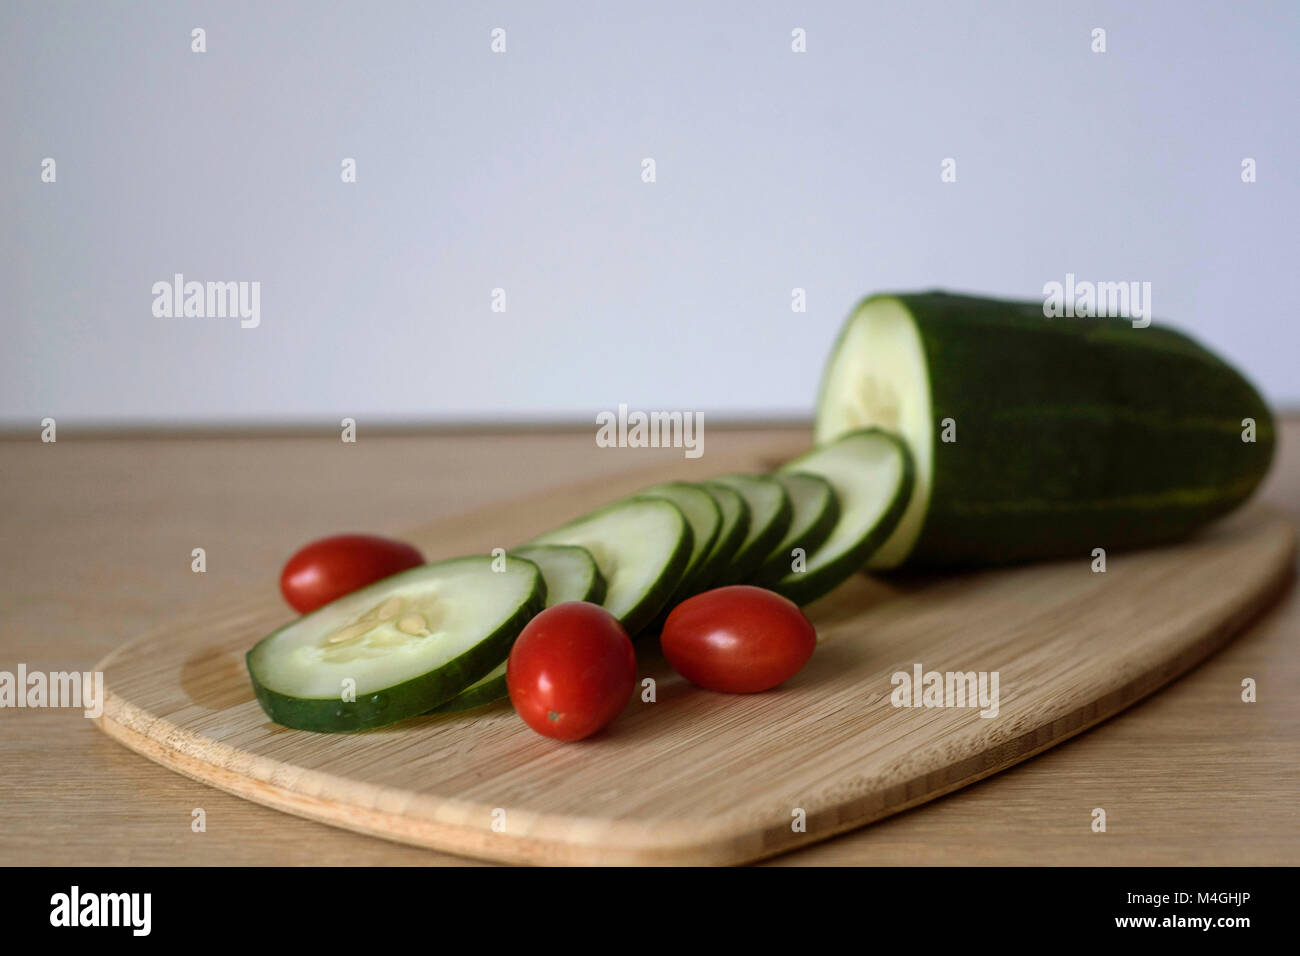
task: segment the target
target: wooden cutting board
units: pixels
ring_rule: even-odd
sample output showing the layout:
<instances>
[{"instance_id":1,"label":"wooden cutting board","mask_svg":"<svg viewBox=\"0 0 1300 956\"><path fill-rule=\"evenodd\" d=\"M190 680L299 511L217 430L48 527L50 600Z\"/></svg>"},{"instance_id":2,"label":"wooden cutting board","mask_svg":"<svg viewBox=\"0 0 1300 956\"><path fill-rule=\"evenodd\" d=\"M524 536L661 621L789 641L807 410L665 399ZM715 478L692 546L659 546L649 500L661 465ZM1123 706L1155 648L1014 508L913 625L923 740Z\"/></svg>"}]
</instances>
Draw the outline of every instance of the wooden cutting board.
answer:
<instances>
[{"instance_id":1,"label":"wooden cutting board","mask_svg":"<svg viewBox=\"0 0 1300 956\"><path fill-rule=\"evenodd\" d=\"M415 845L492 860L552 864L713 864L751 861L834 835L933 799L1024 760L1114 714L1187 670L1223 645L1292 582L1296 535L1286 516L1254 506L1177 547L1109 556L1106 573L1093 573L1089 554L1072 561L949 577L873 580L861 575L808 609L822 641L809 666L779 690L756 695L722 695L695 688L671 673L651 643L638 646L641 676L655 679L654 702L636 697L610 729L587 741L569 745L534 735L505 704L461 715L421 718L362 734L322 736L271 724L252 697L242 653L291 615L270 598L230 607L224 615L180 618L120 648L100 663L107 694L100 728L123 744L180 773L259 803L326 823ZM431 559L510 545L663 475L660 469L531 497L429 526L411 535ZM998 673L998 716L985 718L973 707L894 707L892 674L926 671Z\"/></svg>"}]
</instances>

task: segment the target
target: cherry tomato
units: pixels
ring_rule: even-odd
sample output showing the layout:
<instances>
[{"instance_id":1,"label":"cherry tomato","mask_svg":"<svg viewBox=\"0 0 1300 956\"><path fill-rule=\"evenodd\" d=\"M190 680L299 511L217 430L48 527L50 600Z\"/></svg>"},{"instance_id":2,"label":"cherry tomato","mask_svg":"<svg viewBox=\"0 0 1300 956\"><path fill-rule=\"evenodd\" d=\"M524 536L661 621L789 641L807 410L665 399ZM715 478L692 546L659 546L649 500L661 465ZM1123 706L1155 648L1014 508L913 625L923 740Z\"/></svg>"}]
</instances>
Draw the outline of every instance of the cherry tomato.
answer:
<instances>
[{"instance_id":1,"label":"cherry tomato","mask_svg":"<svg viewBox=\"0 0 1300 956\"><path fill-rule=\"evenodd\" d=\"M703 592L682 602L669 615L661 633L661 645L666 659L677 673L698 685L720 692L749 693L770 689L789 679L805 665L815 649L817 637L813 625L794 603L770 590L746 585L734 585Z\"/></svg>"},{"instance_id":2,"label":"cherry tomato","mask_svg":"<svg viewBox=\"0 0 1300 956\"><path fill-rule=\"evenodd\" d=\"M407 543L372 535L348 534L324 538L311 542L293 555L284 566L280 579L281 592L288 603L299 612L305 614L344 595L389 576L425 563L422 553Z\"/></svg>"},{"instance_id":3,"label":"cherry tomato","mask_svg":"<svg viewBox=\"0 0 1300 956\"><path fill-rule=\"evenodd\" d=\"M611 722L626 705L636 686L636 657L631 641L619 621L604 608L588 602L572 601L546 608L532 619L517 638L507 661L507 688L516 711L532 729L546 736L569 741L586 738Z\"/></svg>"}]
</instances>

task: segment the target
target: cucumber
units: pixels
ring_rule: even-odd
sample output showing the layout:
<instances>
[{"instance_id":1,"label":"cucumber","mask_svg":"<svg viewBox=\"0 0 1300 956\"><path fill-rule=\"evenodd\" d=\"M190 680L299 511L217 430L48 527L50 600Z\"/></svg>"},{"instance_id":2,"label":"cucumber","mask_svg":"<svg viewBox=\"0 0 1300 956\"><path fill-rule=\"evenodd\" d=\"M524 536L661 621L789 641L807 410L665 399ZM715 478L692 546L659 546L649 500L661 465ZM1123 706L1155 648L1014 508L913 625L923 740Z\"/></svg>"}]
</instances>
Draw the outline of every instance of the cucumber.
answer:
<instances>
[{"instance_id":1,"label":"cucumber","mask_svg":"<svg viewBox=\"0 0 1300 956\"><path fill-rule=\"evenodd\" d=\"M782 540L760 566L753 576L755 583L762 584L778 581L791 572L794 548L801 549L806 557L811 555L830 535L836 526L840 512L838 496L829 482L820 475L791 471L775 473L772 477L784 486L791 500L792 512L790 526Z\"/></svg>"},{"instance_id":2,"label":"cucumber","mask_svg":"<svg viewBox=\"0 0 1300 956\"><path fill-rule=\"evenodd\" d=\"M770 585L773 589L799 604L806 604L826 594L862 568L873 553L891 535L901 519L914 487L914 464L908 448L898 436L874 427L850 432L784 466L783 471L806 473L820 477L832 487L839 506L839 516L829 536L813 551L808 553L803 571L790 571Z\"/></svg>"},{"instance_id":3,"label":"cucumber","mask_svg":"<svg viewBox=\"0 0 1300 956\"><path fill-rule=\"evenodd\" d=\"M591 553L606 583L606 594L602 605L619 619L629 634L634 635L653 620L674 592L689 562L692 550L692 531L681 510L671 502L661 498L633 497L615 502L557 529L538 536L531 544L561 544L582 546Z\"/></svg>"},{"instance_id":4,"label":"cucumber","mask_svg":"<svg viewBox=\"0 0 1300 956\"><path fill-rule=\"evenodd\" d=\"M355 731L386 725L424 712L453 697L490 670L506 655L522 627L545 605L545 582L537 566L526 560L509 561L504 572L493 571L491 556L474 556L425 565L394 575L333 601L264 638L246 654L246 662L258 702L273 721L291 728L328 732ZM345 695L348 680L355 683Z\"/></svg>"},{"instance_id":5,"label":"cucumber","mask_svg":"<svg viewBox=\"0 0 1300 956\"><path fill-rule=\"evenodd\" d=\"M675 591L665 605L670 606L692 593L692 588L703 572L722 523L722 516L719 506L707 490L691 483L676 481L653 486L637 493L644 496L662 498L678 506L689 523L692 533L692 549L689 562Z\"/></svg>"},{"instance_id":6,"label":"cucumber","mask_svg":"<svg viewBox=\"0 0 1300 956\"><path fill-rule=\"evenodd\" d=\"M711 489L717 486L728 488L739 494L746 504L749 514L749 523L745 537L716 582L722 584L747 581L783 538L791 521L792 507L789 497L781 483L766 475L734 474L712 479L704 484Z\"/></svg>"},{"instance_id":7,"label":"cucumber","mask_svg":"<svg viewBox=\"0 0 1300 956\"><path fill-rule=\"evenodd\" d=\"M512 551L508 557L519 557L534 563L541 571L546 587L546 607L570 601L587 601L599 604L605 597L605 583L593 558L584 548L567 545L545 545L541 546L524 546ZM454 698L432 710L441 713L463 711L488 704L508 696L506 677L507 657L485 676L469 686Z\"/></svg>"},{"instance_id":8,"label":"cucumber","mask_svg":"<svg viewBox=\"0 0 1300 956\"><path fill-rule=\"evenodd\" d=\"M815 440L821 444L863 425L877 425L902 434L916 457L916 486L901 523L871 561L872 568L980 566L1153 545L1180 538L1245 501L1267 473L1275 442L1274 418L1256 390L1231 366L1184 334L1156 325L1138 329L1122 318L1045 319L1040 302L1014 302L936 293L874 296L862 302L847 320L825 369L816 415ZM1243 442L1243 419L1255 419L1255 442ZM944 441L946 418L954 423L956 441Z\"/></svg>"},{"instance_id":9,"label":"cucumber","mask_svg":"<svg viewBox=\"0 0 1300 956\"><path fill-rule=\"evenodd\" d=\"M700 591L712 587L726 572L732 559L742 546L747 536L750 522L749 509L741 495L732 488L726 485L706 483L699 485L713 497L720 510L722 522L719 532L696 585L696 590Z\"/></svg>"},{"instance_id":10,"label":"cucumber","mask_svg":"<svg viewBox=\"0 0 1300 956\"><path fill-rule=\"evenodd\" d=\"M599 604L605 599L606 583L591 553L584 548L572 545L525 545L512 550L508 556L522 558L537 565L546 584L546 607L571 601L586 601Z\"/></svg>"}]
</instances>

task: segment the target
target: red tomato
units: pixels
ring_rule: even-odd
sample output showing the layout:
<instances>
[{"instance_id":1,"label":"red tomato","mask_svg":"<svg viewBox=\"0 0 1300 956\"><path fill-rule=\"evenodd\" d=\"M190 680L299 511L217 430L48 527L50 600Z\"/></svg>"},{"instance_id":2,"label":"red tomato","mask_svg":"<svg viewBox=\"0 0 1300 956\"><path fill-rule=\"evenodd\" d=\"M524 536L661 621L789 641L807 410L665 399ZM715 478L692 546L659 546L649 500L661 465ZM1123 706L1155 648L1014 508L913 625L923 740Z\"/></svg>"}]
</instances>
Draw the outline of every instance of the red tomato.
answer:
<instances>
[{"instance_id":1,"label":"red tomato","mask_svg":"<svg viewBox=\"0 0 1300 956\"><path fill-rule=\"evenodd\" d=\"M661 645L666 659L676 672L698 685L717 691L748 694L769 689L789 679L805 665L815 649L817 637L813 625L793 602L769 590L744 584L706 591L679 604L669 615L661 633Z\"/></svg>"},{"instance_id":2,"label":"red tomato","mask_svg":"<svg viewBox=\"0 0 1300 956\"><path fill-rule=\"evenodd\" d=\"M305 614L342 596L374 582L424 563L424 558L418 550L406 543L377 536L350 534L323 538L310 543L294 554L283 567L279 586L285 599L298 612Z\"/></svg>"},{"instance_id":3,"label":"red tomato","mask_svg":"<svg viewBox=\"0 0 1300 956\"><path fill-rule=\"evenodd\" d=\"M572 601L546 608L532 619L517 638L509 656L507 666L507 685L511 702L524 721L539 734L567 741L579 740L593 734L611 722L626 705L636 686L636 657L631 641L619 621L604 608L588 602Z\"/></svg>"}]
</instances>

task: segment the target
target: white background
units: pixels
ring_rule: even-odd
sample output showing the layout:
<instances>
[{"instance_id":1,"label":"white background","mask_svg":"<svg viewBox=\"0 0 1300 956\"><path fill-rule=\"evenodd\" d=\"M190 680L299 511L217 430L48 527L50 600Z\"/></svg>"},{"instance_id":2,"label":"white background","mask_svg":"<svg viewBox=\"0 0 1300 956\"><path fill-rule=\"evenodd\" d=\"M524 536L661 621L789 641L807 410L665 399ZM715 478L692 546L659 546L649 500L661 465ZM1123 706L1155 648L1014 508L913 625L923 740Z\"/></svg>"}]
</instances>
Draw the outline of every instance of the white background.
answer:
<instances>
[{"instance_id":1,"label":"white background","mask_svg":"<svg viewBox=\"0 0 1300 956\"><path fill-rule=\"evenodd\" d=\"M334 4L4 3L0 8L0 424L25 428L47 415L73 422L239 422L584 420L618 404L737 417L807 413L827 348L848 309L867 291L937 287L1039 299L1044 282L1065 278L1151 281L1156 319L1184 327L1240 365L1274 403L1300 403L1300 334L1292 294L1300 249L1300 3L550 3ZM262 327L243 331L235 319L154 319L151 286L179 271L189 279L261 281ZM190 53L192 27L206 28L208 53ZM358 183L340 182L342 158L357 158ZM491 28L506 28L508 53L490 52ZM1241 182L1241 158L1257 159L1258 183ZM44 157L57 159L57 184L39 181ZM940 183L943 158L957 159L958 182ZM792 28L806 29L808 53L791 53ZM808 312L790 311L793 287L807 289ZM490 311L492 288L507 290L507 313ZM1106 28L1108 52L1092 53L1092 28ZM658 182L641 182L642 158L656 159Z\"/></svg>"}]
</instances>

